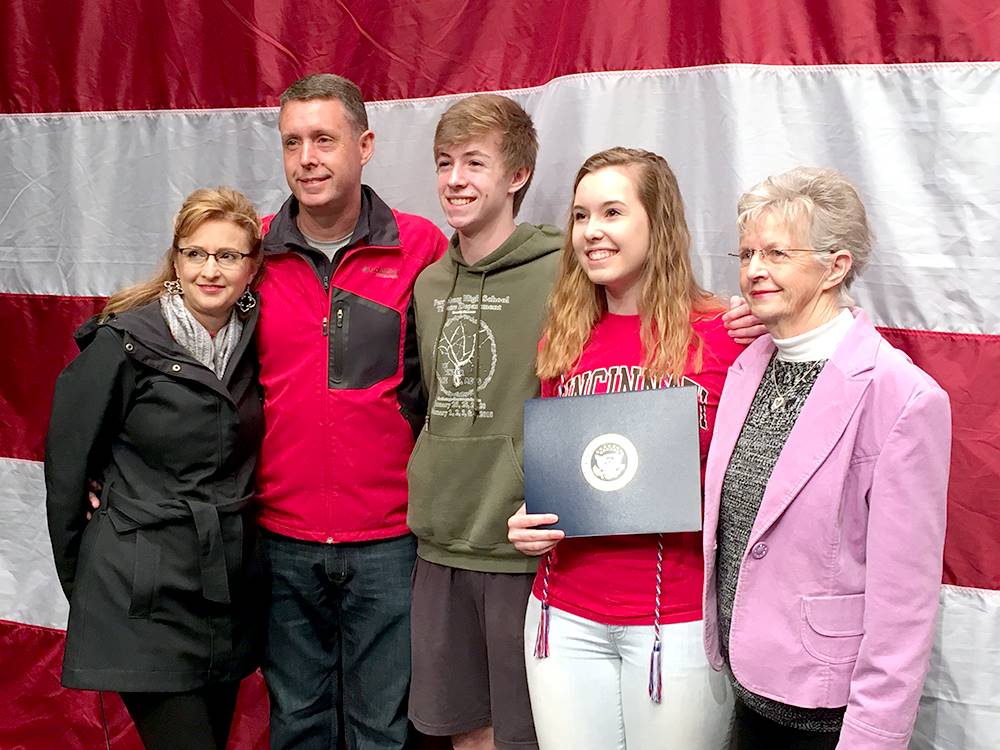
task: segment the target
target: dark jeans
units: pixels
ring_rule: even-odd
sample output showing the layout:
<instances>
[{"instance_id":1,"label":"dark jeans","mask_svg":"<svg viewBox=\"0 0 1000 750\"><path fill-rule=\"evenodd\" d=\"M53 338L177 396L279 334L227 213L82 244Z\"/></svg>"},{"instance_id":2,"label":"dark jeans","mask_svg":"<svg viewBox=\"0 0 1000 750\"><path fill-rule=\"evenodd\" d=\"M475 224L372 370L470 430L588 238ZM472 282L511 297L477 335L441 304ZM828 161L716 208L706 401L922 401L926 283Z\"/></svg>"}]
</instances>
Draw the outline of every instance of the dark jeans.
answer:
<instances>
[{"instance_id":1,"label":"dark jeans","mask_svg":"<svg viewBox=\"0 0 1000 750\"><path fill-rule=\"evenodd\" d=\"M757 713L748 707L738 699L735 704L735 720L733 738L730 750L835 750L839 740L839 732L819 732L800 730L781 725Z\"/></svg>"},{"instance_id":2,"label":"dark jeans","mask_svg":"<svg viewBox=\"0 0 1000 750\"><path fill-rule=\"evenodd\" d=\"M410 677L410 583L417 541L411 536L365 543L327 544L306 542L263 532L262 540L270 574L268 629L263 671L270 698L270 745L273 750L332 750L342 742L339 712L343 715L346 746L352 750L398 750L407 746L407 701Z\"/></svg>"},{"instance_id":3,"label":"dark jeans","mask_svg":"<svg viewBox=\"0 0 1000 750\"><path fill-rule=\"evenodd\" d=\"M146 750L174 750L179 747L188 750L225 750L231 726L240 683L238 681L211 685L194 691L179 693L119 693L134 723Z\"/></svg>"}]
</instances>

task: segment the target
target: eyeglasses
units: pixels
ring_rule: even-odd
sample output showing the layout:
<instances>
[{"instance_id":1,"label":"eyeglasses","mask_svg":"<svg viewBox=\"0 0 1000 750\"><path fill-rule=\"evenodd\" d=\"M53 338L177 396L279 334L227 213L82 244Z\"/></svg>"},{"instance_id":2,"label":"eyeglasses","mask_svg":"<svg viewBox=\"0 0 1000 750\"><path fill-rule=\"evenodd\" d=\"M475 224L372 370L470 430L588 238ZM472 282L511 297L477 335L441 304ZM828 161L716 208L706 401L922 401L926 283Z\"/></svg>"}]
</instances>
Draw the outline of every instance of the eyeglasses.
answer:
<instances>
[{"instance_id":1,"label":"eyeglasses","mask_svg":"<svg viewBox=\"0 0 1000 750\"><path fill-rule=\"evenodd\" d=\"M737 258L742 266L748 266L756 253L762 262L768 265L780 265L791 259L794 253L806 252L817 253L825 253L834 251L818 250L810 248L742 248L737 252L726 253L731 257Z\"/></svg>"},{"instance_id":2,"label":"eyeglasses","mask_svg":"<svg viewBox=\"0 0 1000 750\"><path fill-rule=\"evenodd\" d=\"M210 256L214 258L219 267L226 269L233 269L239 267L245 258L250 257L251 253L244 253L233 250L223 250L213 253L200 248L190 247L192 248L175 248L187 264L197 267L204 265Z\"/></svg>"}]
</instances>

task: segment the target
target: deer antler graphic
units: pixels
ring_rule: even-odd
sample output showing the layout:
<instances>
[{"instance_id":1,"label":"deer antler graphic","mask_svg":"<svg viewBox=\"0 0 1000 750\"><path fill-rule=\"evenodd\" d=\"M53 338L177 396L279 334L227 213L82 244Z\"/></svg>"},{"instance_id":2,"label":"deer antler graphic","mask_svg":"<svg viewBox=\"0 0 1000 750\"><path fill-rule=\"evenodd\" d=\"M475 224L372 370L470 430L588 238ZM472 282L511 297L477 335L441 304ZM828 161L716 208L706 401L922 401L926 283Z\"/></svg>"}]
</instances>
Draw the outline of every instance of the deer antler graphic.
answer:
<instances>
[{"instance_id":1,"label":"deer antler graphic","mask_svg":"<svg viewBox=\"0 0 1000 750\"><path fill-rule=\"evenodd\" d=\"M458 388L461 384L464 367L472 362L475 355L475 336L468 337L464 322L459 322L452 332L443 334L439 348L439 352L444 355L453 366L452 381L453 387Z\"/></svg>"}]
</instances>

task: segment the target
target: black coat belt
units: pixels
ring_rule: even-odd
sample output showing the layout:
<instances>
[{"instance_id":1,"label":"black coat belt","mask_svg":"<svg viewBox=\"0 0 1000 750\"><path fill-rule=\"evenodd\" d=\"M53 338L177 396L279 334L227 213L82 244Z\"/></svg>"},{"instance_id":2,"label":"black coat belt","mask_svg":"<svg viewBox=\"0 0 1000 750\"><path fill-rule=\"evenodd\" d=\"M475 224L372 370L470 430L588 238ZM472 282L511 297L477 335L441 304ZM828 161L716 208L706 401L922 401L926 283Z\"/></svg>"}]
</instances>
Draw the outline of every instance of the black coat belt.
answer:
<instances>
[{"instance_id":1,"label":"black coat belt","mask_svg":"<svg viewBox=\"0 0 1000 750\"><path fill-rule=\"evenodd\" d=\"M253 495L218 503L182 498L149 498L135 499L119 493L109 486L106 497L113 527L120 533L174 521L193 519L199 543L199 553L203 596L210 601L228 605L231 601L224 546L219 515L225 513L235 513L246 507L253 500ZM136 565L131 616L146 616L150 608L160 549L143 534L137 533ZM242 527L240 525L238 549L242 550Z\"/></svg>"}]
</instances>

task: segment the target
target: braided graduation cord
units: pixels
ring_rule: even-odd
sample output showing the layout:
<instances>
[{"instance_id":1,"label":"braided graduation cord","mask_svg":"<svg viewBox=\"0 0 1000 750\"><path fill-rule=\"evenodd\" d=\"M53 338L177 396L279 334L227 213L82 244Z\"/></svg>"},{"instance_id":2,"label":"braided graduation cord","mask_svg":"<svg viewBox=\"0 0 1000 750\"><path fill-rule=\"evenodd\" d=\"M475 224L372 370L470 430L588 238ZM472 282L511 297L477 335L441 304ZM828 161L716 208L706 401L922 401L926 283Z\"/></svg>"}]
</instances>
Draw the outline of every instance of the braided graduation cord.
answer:
<instances>
[{"instance_id":1,"label":"braided graduation cord","mask_svg":"<svg viewBox=\"0 0 1000 750\"><path fill-rule=\"evenodd\" d=\"M549 551L546 555L544 563L541 609L534 650L534 656L540 659L549 657L549 605L548 601L553 552Z\"/></svg>"},{"instance_id":2,"label":"braided graduation cord","mask_svg":"<svg viewBox=\"0 0 1000 750\"><path fill-rule=\"evenodd\" d=\"M662 699L661 635L660 628L662 583L663 539L662 532L658 537L655 596L654 631L654 641L650 661L649 684L648 688L650 697L653 702L659 704Z\"/></svg>"}]
</instances>

